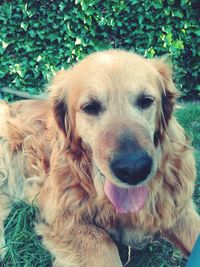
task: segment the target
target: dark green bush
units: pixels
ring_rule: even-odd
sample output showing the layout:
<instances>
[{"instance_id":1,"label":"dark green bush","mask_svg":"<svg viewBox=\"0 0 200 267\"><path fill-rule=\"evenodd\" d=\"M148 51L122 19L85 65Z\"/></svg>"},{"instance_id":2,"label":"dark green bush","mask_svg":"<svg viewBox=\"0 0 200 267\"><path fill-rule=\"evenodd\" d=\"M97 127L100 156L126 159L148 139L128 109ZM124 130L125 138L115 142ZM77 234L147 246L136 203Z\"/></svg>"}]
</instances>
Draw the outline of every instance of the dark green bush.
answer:
<instances>
[{"instance_id":1,"label":"dark green bush","mask_svg":"<svg viewBox=\"0 0 200 267\"><path fill-rule=\"evenodd\" d=\"M178 87L185 96L194 97L200 96L200 86L198 78L198 65L200 53L198 49L200 37L200 31L197 23L199 10L198 5L199 0L183 0L179 1L171 0L104 0L63 0L59 1L29 0L8 1L4 0L0 7L0 86L8 86L20 90L35 93L42 90L54 71L67 67L91 52L108 48L123 48L133 50L148 57L159 56L170 53L175 69L175 79Z\"/></svg>"}]
</instances>

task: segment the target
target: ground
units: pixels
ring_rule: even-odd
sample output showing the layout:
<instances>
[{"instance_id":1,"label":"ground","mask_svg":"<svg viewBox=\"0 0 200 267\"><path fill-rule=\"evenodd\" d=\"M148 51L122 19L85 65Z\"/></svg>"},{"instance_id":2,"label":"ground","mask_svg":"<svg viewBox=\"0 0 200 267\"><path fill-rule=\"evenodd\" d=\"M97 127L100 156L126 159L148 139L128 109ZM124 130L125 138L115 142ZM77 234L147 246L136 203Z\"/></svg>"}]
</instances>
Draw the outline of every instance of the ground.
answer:
<instances>
[{"instance_id":1,"label":"ground","mask_svg":"<svg viewBox=\"0 0 200 267\"><path fill-rule=\"evenodd\" d=\"M35 219L35 215L36 209L33 202L33 206L27 206L23 203L19 203L14 206L12 211L5 223L6 243L7 241L8 251L4 261L3 266L8 267L50 267L51 257L47 251L42 247L39 236L38 238L33 230L33 226ZM131 256L131 260L127 267L181 267L185 266L185 261L182 257L180 252L166 241L162 241L160 242L155 242L146 246L146 247L136 251L132 251ZM195 154L197 162L197 178L196 189L194 195L194 199L200 212L200 135L200 103L196 102L191 103L181 103L179 108L176 113L178 119L181 124L186 130L187 134L192 141L192 143L195 148ZM127 248L120 248L120 252L123 262L125 262L127 258Z\"/></svg>"}]
</instances>

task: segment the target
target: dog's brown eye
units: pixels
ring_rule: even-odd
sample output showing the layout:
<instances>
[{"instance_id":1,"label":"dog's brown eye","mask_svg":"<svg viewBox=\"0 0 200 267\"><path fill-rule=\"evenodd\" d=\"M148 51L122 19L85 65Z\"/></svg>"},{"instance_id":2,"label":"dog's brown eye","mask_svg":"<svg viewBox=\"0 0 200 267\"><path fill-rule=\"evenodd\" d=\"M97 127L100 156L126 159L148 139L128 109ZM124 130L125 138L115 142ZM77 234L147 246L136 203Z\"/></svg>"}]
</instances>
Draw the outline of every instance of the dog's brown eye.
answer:
<instances>
[{"instance_id":1,"label":"dog's brown eye","mask_svg":"<svg viewBox=\"0 0 200 267\"><path fill-rule=\"evenodd\" d=\"M100 103L96 101L93 101L89 103L84 105L81 109L86 113L89 115L98 116L102 110L102 106L101 103Z\"/></svg>"},{"instance_id":2,"label":"dog's brown eye","mask_svg":"<svg viewBox=\"0 0 200 267\"><path fill-rule=\"evenodd\" d=\"M139 97L137 101L137 104L140 109L146 109L150 107L154 101L154 98L150 96L145 96L144 94L143 96Z\"/></svg>"}]
</instances>

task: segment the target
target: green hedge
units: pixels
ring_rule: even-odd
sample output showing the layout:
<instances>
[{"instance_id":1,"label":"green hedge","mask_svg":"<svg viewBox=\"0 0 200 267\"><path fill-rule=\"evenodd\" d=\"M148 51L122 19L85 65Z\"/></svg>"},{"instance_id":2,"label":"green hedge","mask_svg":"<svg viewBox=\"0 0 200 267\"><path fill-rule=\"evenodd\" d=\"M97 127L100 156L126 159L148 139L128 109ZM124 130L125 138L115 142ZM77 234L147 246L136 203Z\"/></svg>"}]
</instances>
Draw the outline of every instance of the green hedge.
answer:
<instances>
[{"instance_id":1,"label":"green hedge","mask_svg":"<svg viewBox=\"0 0 200 267\"><path fill-rule=\"evenodd\" d=\"M194 97L200 96L200 86L198 78L198 67L200 52L197 48L200 40L200 31L197 22L199 10L198 0L183 0L179 1L173 0L126 0L75 0L48 1L28 0L8 1L4 0L0 5L0 86L8 86L15 89L32 93L40 92L44 89L44 85L56 70L67 67L91 52L108 48L123 48L133 50L148 57L159 56L170 54L175 68L175 80L179 88L185 96Z\"/></svg>"}]
</instances>

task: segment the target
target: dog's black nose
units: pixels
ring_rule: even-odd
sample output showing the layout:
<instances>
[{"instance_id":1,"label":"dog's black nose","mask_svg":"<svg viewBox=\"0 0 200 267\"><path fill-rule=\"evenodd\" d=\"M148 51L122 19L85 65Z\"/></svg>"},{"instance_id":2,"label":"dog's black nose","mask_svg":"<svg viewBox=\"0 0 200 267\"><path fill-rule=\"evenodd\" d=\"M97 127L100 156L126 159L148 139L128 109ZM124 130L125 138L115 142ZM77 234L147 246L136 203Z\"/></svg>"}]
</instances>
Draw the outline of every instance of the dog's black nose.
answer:
<instances>
[{"instance_id":1,"label":"dog's black nose","mask_svg":"<svg viewBox=\"0 0 200 267\"><path fill-rule=\"evenodd\" d=\"M152 165L152 159L146 152L142 150L138 151L134 152L136 153L121 153L119 154L112 160L110 165L111 169L115 176L123 182L131 185L135 185L145 180L148 176L151 171Z\"/></svg>"}]
</instances>

